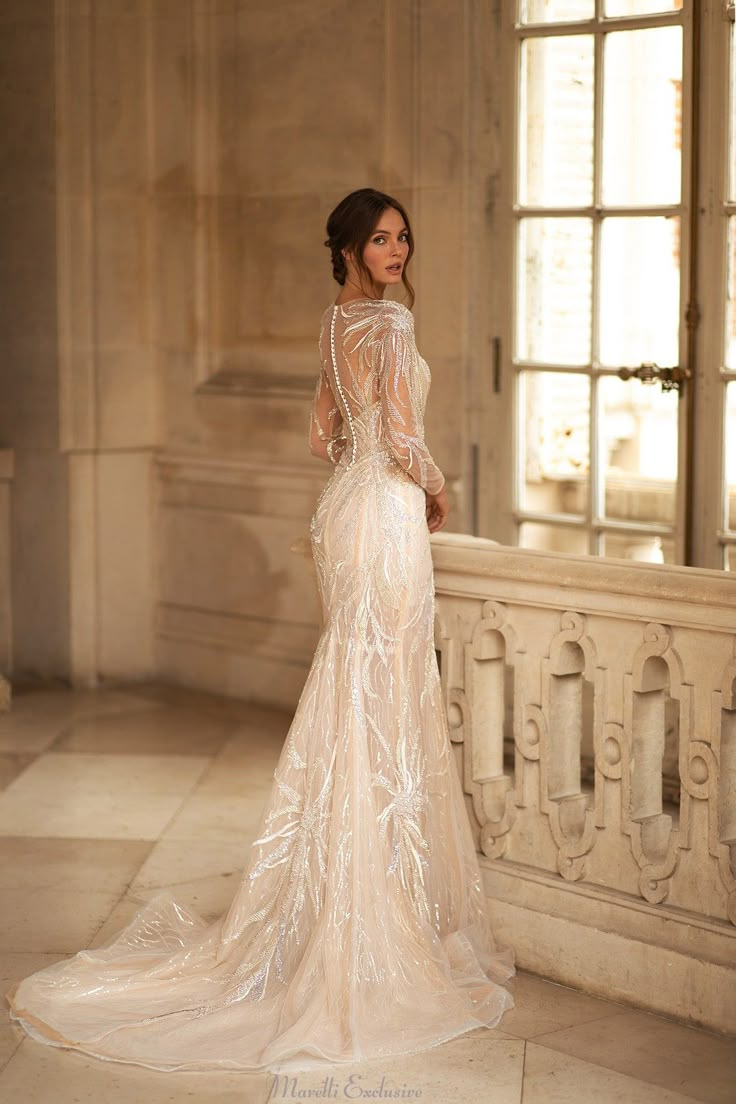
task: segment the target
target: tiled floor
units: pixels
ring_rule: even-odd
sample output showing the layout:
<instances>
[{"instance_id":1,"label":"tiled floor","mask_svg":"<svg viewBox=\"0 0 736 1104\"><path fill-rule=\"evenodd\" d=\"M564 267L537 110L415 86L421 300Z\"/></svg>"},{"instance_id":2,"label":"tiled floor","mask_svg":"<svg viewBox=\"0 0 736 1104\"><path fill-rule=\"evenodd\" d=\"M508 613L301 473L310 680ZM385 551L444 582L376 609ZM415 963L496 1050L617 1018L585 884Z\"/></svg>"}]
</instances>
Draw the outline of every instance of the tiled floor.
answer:
<instances>
[{"instance_id":1,"label":"tiled floor","mask_svg":"<svg viewBox=\"0 0 736 1104\"><path fill-rule=\"evenodd\" d=\"M212 920L228 907L259 820L289 721L288 714L158 685L91 693L46 687L16 692L12 713L0 717L0 974L4 985L77 950L104 942L159 887L175 885L181 899ZM337 1068L330 1085L322 1074L296 1074L288 1098L347 1099L388 1099L392 1089L422 1104L609 1104L685 1104L687 1100L731 1104L736 1100L736 1042L537 979L519 970L512 984L516 1006L495 1030L482 1029L401 1062ZM42 1046L11 1024L4 1003L0 1017L0 1099L35 1104L210 1101L256 1104L277 1098L272 1074L165 1073L89 1059L76 1052Z\"/></svg>"}]
</instances>

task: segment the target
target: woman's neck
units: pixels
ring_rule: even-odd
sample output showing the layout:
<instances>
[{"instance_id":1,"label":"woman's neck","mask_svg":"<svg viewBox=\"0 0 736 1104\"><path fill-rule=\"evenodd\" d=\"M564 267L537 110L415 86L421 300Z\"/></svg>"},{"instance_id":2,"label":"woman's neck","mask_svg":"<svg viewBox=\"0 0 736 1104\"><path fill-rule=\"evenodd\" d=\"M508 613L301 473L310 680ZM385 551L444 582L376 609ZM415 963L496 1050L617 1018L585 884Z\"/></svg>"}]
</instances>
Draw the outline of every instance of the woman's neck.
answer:
<instances>
[{"instance_id":1,"label":"woman's neck","mask_svg":"<svg viewBox=\"0 0 736 1104\"><path fill-rule=\"evenodd\" d=\"M378 292L375 288L373 294L365 294L362 289L352 285L343 287L336 301L336 305L344 305L350 302L358 300L367 299L382 300L385 290L385 284Z\"/></svg>"}]
</instances>

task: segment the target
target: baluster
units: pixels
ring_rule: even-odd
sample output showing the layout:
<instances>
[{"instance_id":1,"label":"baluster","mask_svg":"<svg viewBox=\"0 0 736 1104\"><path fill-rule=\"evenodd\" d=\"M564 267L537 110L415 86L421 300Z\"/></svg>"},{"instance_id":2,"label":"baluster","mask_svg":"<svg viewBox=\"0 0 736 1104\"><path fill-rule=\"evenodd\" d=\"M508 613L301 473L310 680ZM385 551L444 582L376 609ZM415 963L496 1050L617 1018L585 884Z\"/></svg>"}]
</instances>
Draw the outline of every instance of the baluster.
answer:
<instances>
[{"instance_id":1,"label":"baluster","mask_svg":"<svg viewBox=\"0 0 736 1104\"><path fill-rule=\"evenodd\" d=\"M566 642L560 650L556 671L551 672L550 695L550 760L548 766L548 791L550 799L558 799L581 793L581 758L583 731L583 675L585 660L582 650L576 643Z\"/></svg>"},{"instance_id":2,"label":"baluster","mask_svg":"<svg viewBox=\"0 0 736 1104\"><path fill-rule=\"evenodd\" d=\"M504 727L506 715L506 661L509 642L513 640L513 631L505 624L506 610L500 604L489 602L483 606L483 618L475 625L470 643L466 645L465 685L469 703L469 734L466 738L466 753L470 757L466 769L466 789L472 794L476 815L481 827L481 846L486 856L495 857L502 855L506 845L506 836L512 823L511 779L504 774Z\"/></svg>"},{"instance_id":3,"label":"baluster","mask_svg":"<svg viewBox=\"0 0 736 1104\"><path fill-rule=\"evenodd\" d=\"M631 779L631 819L640 822L662 813L662 778L665 748L665 690L669 685L669 672L666 662L660 657L654 656L647 659L642 668L641 687L633 692Z\"/></svg>"}]
</instances>

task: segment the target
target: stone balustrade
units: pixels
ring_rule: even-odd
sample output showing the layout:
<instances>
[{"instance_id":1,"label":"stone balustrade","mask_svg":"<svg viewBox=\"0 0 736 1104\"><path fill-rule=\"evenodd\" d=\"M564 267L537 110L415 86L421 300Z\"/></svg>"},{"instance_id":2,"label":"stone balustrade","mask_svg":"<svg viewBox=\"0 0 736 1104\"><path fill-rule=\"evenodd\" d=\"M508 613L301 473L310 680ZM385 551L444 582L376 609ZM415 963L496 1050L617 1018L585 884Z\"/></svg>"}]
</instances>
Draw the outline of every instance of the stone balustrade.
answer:
<instances>
[{"instance_id":1,"label":"stone balustrade","mask_svg":"<svg viewBox=\"0 0 736 1104\"><path fill-rule=\"evenodd\" d=\"M463 535L439 533L432 537L436 590L436 640L451 735L476 835L498 938L515 946L519 966L554 980L721 1031L736 1033L736 578L721 572L522 550Z\"/></svg>"}]
</instances>

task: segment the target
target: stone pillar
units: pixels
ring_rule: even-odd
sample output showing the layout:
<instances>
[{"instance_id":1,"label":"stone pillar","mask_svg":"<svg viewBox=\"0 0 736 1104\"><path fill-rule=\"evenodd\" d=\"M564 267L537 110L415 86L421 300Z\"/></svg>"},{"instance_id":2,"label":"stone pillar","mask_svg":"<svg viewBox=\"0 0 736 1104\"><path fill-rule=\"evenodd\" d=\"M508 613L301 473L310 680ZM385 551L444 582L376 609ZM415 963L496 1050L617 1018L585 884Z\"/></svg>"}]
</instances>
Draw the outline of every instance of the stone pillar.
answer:
<instances>
[{"instance_id":1,"label":"stone pillar","mask_svg":"<svg viewBox=\"0 0 736 1104\"><path fill-rule=\"evenodd\" d=\"M0 160L0 235L4 244L0 254L0 443L14 450L14 480L8 536L12 595L12 663L15 671L38 675L64 676L68 673L67 536L67 496L66 465L59 451L59 419L56 276L55 92L54 77L55 8L52 0L39 0L31 5L4 5L0 25L0 68L3 74L3 94L0 100L0 128L3 134L3 154Z\"/></svg>"},{"instance_id":2,"label":"stone pillar","mask_svg":"<svg viewBox=\"0 0 736 1104\"><path fill-rule=\"evenodd\" d=\"M12 595L10 543L11 493L13 474L13 452L9 449L0 449L0 713L10 708L10 683L5 676L11 669L12 663Z\"/></svg>"},{"instance_id":3,"label":"stone pillar","mask_svg":"<svg viewBox=\"0 0 736 1104\"><path fill-rule=\"evenodd\" d=\"M93 685L103 678L138 678L152 675L152 455L156 442L156 380L152 345L151 232L152 207L149 196L151 84L151 15L148 4L81 4L58 0L56 32L57 172L60 434L68 480L69 579L68 584L70 675L76 685Z\"/></svg>"}]
</instances>

